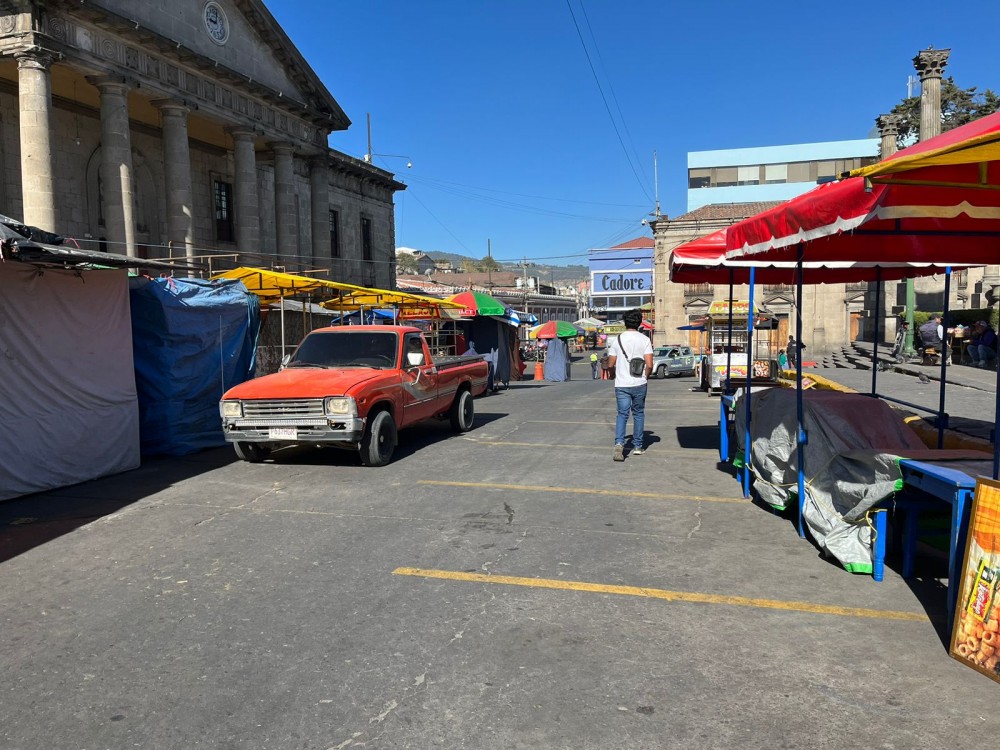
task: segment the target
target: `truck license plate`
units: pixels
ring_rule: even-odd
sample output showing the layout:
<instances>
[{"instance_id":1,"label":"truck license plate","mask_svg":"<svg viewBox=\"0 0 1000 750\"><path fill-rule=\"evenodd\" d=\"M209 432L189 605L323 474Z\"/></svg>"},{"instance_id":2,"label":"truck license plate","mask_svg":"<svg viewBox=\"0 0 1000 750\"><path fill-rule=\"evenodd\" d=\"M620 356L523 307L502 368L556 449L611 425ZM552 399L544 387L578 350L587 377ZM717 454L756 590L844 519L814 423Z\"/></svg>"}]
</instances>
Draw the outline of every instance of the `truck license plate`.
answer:
<instances>
[{"instance_id":1,"label":"truck license plate","mask_svg":"<svg viewBox=\"0 0 1000 750\"><path fill-rule=\"evenodd\" d=\"M268 435L270 439L288 439L293 440L297 439L297 428L293 427L274 427L269 428Z\"/></svg>"}]
</instances>

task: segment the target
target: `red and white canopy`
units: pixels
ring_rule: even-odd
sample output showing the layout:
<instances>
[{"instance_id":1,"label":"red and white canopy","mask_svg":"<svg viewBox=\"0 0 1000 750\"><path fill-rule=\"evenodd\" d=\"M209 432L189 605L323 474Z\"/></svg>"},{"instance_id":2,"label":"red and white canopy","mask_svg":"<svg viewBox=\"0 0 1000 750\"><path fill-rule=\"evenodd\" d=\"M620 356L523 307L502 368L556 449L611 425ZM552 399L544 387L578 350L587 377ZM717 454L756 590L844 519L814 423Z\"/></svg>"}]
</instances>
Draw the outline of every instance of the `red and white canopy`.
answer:
<instances>
[{"instance_id":1,"label":"red and white canopy","mask_svg":"<svg viewBox=\"0 0 1000 750\"><path fill-rule=\"evenodd\" d=\"M672 251L669 263L670 280L677 283L748 284L751 267L755 270L754 277L755 283L770 284L795 284L797 277L797 263L793 261L772 261L760 256L751 256L740 261L726 258L726 230L720 230L679 246ZM808 261L803 263L803 281L808 284L823 283L843 283L882 280L891 280L944 273L945 266L923 263L890 263L884 264L844 260Z\"/></svg>"},{"instance_id":2,"label":"red and white canopy","mask_svg":"<svg viewBox=\"0 0 1000 750\"><path fill-rule=\"evenodd\" d=\"M845 180L822 185L775 208L730 226L725 237L728 259L759 257L780 261L796 261L800 256L807 261L854 260L881 265L885 263L984 264L1000 262L1000 124L999 112L899 152L883 162L858 170Z\"/></svg>"}]
</instances>

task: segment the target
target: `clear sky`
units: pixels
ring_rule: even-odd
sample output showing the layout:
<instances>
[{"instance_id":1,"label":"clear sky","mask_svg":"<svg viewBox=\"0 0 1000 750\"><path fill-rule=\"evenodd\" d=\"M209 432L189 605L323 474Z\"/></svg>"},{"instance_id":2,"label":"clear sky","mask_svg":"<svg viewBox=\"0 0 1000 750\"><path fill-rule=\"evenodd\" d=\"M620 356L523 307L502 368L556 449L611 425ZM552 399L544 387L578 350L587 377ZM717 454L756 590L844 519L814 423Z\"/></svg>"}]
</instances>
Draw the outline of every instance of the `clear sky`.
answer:
<instances>
[{"instance_id":1,"label":"clear sky","mask_svg":"<svg viewBox=\"0 0 1000 750\"><path fill-rule=\"evenodd\" d=\"M994 32L1000 27L1000 3L989 1L946 3L911 0L905 3L671 0L265 0L267 6L353 122L348 131L332 133L330 147L361 158L367 150L366 115L371 114L373 152L394 155L373 159L410 187L396 195L396 244L430 252L443 251L483 258L489 241L498 260L534 259L559 264L586 262L586 250L652 234L640 221L654 209L653 151L657 152L661 212L673 216L686 211L686 154L690 151L865 138L877 117L904 98L914 55L927 46L952 49L947 71L959 86L1000 89L1000 58Z\"/></svg>"}]
</instances>

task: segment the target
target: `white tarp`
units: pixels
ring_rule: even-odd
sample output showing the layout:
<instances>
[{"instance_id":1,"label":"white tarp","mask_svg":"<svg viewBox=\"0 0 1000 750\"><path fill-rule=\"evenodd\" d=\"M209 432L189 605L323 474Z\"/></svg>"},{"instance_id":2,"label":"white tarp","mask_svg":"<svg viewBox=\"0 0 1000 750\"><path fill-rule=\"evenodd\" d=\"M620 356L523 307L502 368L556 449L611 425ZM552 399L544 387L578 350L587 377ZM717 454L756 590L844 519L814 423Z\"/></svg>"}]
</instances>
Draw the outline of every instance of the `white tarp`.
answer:
<instances>
[{"instance_id":1,"label":"white tarp","mask_svg":"<svg viewBox=\"0 0 1000 750\"><path fill-rule=\"evenodd\" d=\"M138 410L132 352L131 327L127 273L123 270L68 271L0 261L0 479L0 500L77 483L140 466Z\"/></svg>"}]
</instances>

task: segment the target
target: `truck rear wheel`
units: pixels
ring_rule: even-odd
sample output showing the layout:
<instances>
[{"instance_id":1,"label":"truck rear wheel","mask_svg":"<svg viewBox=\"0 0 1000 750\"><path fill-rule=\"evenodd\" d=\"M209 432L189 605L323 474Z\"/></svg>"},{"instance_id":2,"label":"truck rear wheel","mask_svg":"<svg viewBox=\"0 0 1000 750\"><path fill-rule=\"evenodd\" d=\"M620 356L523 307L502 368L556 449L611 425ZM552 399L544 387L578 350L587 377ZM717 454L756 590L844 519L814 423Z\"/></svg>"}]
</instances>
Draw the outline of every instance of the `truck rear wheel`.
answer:
<instances>
[{"instance_id":1,"label":"truck rear wheel","mask_svg":"<svg viewBox=\"0 0 1000 750\"><path fill-rule=\"evenodd\" d=\"M265 444L241 441L234 443L234 448L237 455L241 460L248 462L255 463L263 461L270 453L270 447Z\"/></svg>"},{"instance_id":2,"label":"truck rear wheel","mask_svg":"<svg viewBox=\"0 0 1000 750\"><path fill-rule=\"evenodd\" d=\"M397 433L393 417L389 411L383 410L371 417L368 422L360 447L362 461L366 466L378 467L386 465L391 461L396 443Z\"/></svg>"},{"instance_id":3,"label":"truck rear wheel","mask_svg":"<svg viewBox=\"0 0 1000 750\"><path fill-rule=\"evenodd\" d=\"M467 390L462 390L457 393L449 412L449 417L452 428L455 432L462 433L469 431L473 425L475 409L474 402L471 392Z\"/></svg>"}]
</instances>

